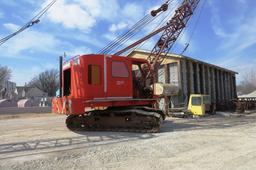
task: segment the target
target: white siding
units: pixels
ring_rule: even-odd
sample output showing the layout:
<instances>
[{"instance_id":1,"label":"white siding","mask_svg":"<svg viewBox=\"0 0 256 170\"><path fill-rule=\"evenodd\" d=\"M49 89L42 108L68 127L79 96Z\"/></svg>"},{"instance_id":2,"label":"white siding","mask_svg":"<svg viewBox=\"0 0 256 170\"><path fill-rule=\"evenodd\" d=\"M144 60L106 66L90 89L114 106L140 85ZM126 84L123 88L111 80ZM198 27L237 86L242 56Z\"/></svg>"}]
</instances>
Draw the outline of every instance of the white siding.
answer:
<instances>
[{"instance_id":1,"label":"white siding","mask_svg":"<svg viewBox=\"0 0 256 170\"><path fill-rule=\"evenodd\" d=\"M164 68L160 68L158 71L158 82L161 83L165 83L165 79Z\"/></svg>"},{"instance_id":2,"label":"white siding","mask_svg":"<svg viewBox=\"0 0 256 170\"><path fill-rule=\"evenodd\" d=\"M178 68L177 63L170 63L169 66L170 83L171 84L179 87L179 79L178 75L179 76L178 72Z\"/></svg>"}]
</instances>

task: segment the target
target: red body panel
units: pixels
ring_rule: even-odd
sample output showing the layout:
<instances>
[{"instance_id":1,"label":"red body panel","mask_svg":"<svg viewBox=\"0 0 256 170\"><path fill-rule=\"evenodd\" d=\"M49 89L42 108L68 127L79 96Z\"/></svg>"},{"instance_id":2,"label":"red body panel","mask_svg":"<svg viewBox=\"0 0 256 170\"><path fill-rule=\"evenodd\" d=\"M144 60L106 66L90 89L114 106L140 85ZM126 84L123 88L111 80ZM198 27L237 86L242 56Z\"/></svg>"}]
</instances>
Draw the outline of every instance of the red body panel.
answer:
<instances>
[{"instance_id":1,"label":"red body panel","mask_svg":"<svg viewBox=\"0 0 256 170\"><path fill-rule=\"evenodd\" d=\"M155 103L155 99L141 98L133 98L133 83L132 64L137 63L144 63L148 64L146 60L140 59L135 59L124 57L115 56L93 55L85 55L74 58L68 62L64 63L63 68L63 79L62 83L63 85L62 89L64 97L58 97L53 99L53 105L52 109L54 113L67 114L84 114L87 110L94 109L100 107L120 106L151 105ZM71 86L67 88L67 77L70 77L70 82ZM65 94L65 89L70 89L70 93ZM66 71L67 73L70 69L70 76L66 76ZM96 74L92 74L98 76L91 77L92 72Z\"/></svg>"},{"instance_id":2,"label":"red body panel","mask_svg":"<svg viewBox=\"0 0 256 170\"><path fill-rule=\"evenodd\" d=\"M132 66L131 61L123 57L107 57L107 68L108 66L107 73L107 92L106 96L110 98L113 97L121 97L132 98L132 72L131 74ZM124 77L118 77L112 76L112 71L111 66L113 63L114 62L123 62L128 71L128 77L122 78Z\"/></svg>"}]
</instances>

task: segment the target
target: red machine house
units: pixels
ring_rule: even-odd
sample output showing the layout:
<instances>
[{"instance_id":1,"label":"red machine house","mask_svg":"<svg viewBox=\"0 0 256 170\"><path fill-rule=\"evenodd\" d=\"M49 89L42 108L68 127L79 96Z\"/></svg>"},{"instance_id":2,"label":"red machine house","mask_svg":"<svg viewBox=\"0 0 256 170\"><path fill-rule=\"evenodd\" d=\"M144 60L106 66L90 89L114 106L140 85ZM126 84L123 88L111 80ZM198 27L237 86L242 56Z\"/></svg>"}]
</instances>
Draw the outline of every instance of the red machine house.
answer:
<instances>
[{"instance_id":1,"label":"red machine house","mask_svg":"<svg viewBox=\"0 0 256 170\"><path fill-rule=\"evenodd\" d=\"M148 60L106 55L84 55L82 56L78 56L63 64L62 85L63 98L55 98L53 102L53 112L67 114L82 114L87 111L102 107L117 106L144 105L152 106L156 100L152 98L151 93L145 89L141 79L146 76L142 76L143 73L141 67L149 67Z\"/></svg>"}]
</instances>

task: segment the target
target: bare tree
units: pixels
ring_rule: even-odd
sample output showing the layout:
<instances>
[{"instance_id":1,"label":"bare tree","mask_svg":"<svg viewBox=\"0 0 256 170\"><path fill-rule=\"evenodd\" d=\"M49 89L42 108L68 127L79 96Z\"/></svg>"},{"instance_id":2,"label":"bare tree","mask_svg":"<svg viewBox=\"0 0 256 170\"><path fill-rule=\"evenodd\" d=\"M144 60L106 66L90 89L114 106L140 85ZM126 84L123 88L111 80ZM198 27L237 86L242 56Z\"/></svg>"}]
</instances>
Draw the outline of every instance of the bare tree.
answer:
<instances>
[{"instance_id":1,"label":"bare tree","mask_svg":"<svg viewBox=\"0 0 256 170\"><path fill-rule=\"evenodd\" d=\"M52 70L48 70L41 73L37 76L36 76L30 81L29 86L36 87L44 92L48 94L49 97L55 96L55 94L59 86L59 80L58 75L59 77L58 70L54 69L50 69Z\"/></svg>"},{"instance_id":2,"label":"bare tree","mask_svg":"<svg viewBox=\"0 0 256 170\"><path fill-rule=\"evenodd\" d=\"M4 66L0 66L0 90L3 86L4 82L10 79L11 75L11 70L6 66L2 67Z\"/></svg>"},{"instance_id":3,"label":"bare tree","mask_svg":"<svg viewBox=\"0 0 256 170\"><path fill-rule=\"evenodd\" d=\"M251 70L247 72L242 76L242 80L240 85L238 85L238 91L239 91L244 94L247 94L252 92L256 90L256 70L251 69Z\"/></svg>"},{"instance_id":4,"label":"bare tree","mask_svg":"<svg viewBox=\"0 0 256 170\"><path fill-rule=\"evenodd\" d=\"M4 87L4 83L8 80L10 79L11 75L11 71L8 67L4 66L5 67L1 66L0 67L0 98L4 98L6 94L6 89Z\"/></svg>"}]
</instances>

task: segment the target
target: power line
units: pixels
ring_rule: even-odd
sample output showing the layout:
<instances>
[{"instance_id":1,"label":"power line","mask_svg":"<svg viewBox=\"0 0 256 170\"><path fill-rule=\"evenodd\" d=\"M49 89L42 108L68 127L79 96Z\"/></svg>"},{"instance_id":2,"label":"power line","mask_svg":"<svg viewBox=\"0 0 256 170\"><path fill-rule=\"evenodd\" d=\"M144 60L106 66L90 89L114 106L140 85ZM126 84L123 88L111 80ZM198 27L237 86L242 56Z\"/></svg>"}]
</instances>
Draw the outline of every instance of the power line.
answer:
<instances>
[{"instance_id":1,"label":"power line","mask_svg":"<svg viewBox=\"0 0 256 170\"><path fill-rule=\"evenodd\" d=\"M33 26L34 25L39 23L40 22L40 18L57 2L57 0L53 0L35 16L28 22L23 26L15 32L1 39L0 40L0 46L7 42L10 39L18 34L22 32L28 28Z\"/></svg>"},{"instance_id":2,"label":"power line","mask_svg":"<svg viewBox=\"0 0 256 170\"><path fill-rule=\"evenodd\" d=\"M123 34L119 36L111 42L108 45L98 52L99 53L104 54L108 54L118 49L129 40L133 37L141 30L147 25L156 19L156 17L160 16L165 10L159 11L160 8L159 8L157 13L160 12L160 14L156 16L155 15L153 16L148 14L145 16L132 27L126 32ZM174 0L169 0L164 3L167 4L168 4Z\"/></svg>"}]
</instances>

